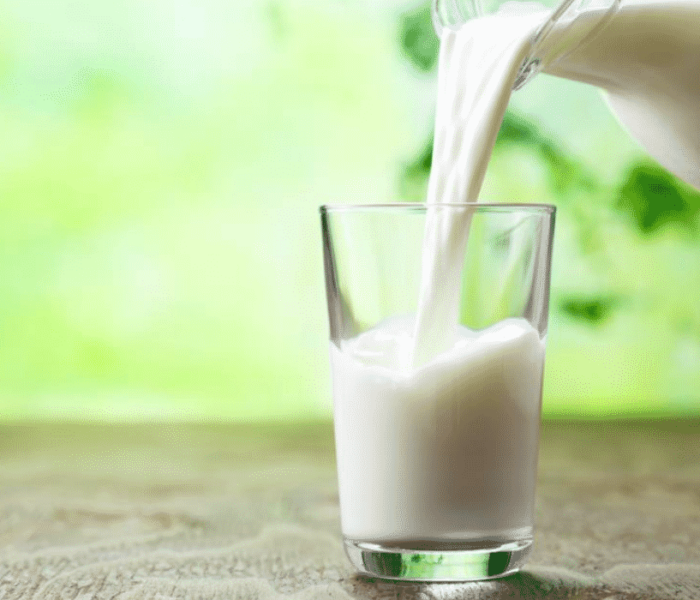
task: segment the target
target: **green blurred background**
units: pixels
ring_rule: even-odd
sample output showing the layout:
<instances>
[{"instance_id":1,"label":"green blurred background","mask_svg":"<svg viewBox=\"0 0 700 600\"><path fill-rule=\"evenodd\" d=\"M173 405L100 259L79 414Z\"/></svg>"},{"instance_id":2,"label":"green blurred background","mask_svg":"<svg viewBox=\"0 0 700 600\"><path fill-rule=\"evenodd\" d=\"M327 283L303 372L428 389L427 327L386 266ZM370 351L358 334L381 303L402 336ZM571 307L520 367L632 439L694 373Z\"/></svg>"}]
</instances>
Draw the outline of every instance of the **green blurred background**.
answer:
<instances>
[{"instance_id":1,"label":"green blurred background","mask_svg":"<svg viewBox=\"0 0 700 600\"><path fill-rule=\"evenodd\" d=\"M0 6L0 419L309 419L329 416L331 409L318 205L322 203L365 203L422 199L429 168L437 44L426 5L404 0L153 0L84 1L5 0ZM632 416L700 413L700 196L653 163L617 124L596 89L541 76L514 96L488 171L484 195L494 201L551 202L558 206L544 407L547 416Z\"/></svg>"}]
</instances>

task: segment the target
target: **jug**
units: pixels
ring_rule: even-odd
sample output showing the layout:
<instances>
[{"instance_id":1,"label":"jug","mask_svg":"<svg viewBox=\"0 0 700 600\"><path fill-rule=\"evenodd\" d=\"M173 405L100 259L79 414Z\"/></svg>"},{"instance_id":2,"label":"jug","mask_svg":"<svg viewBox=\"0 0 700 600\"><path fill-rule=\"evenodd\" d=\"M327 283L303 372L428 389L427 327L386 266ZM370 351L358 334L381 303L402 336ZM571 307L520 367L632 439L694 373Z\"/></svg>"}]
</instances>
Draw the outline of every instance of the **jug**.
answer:
<instances>
[{"instance_id":1,"label":"jug","mask_svg":"<svg viewBox=\"0 0 700 600\"><path fill-rule=\"evenodd\" d=\"M605 91L608 105L627 130L660 164L687 183L700 190L700 106L700 64L696 58L700 52L700 0L650 0L626 2L621 6L620 0L564 0L553 9L534 2L514 0L432 0L433 23L439 35L446 28L457 28L468 20L497 15L538 13L536 23L543 23L535 31L513 87L517 90L541 70L555 76L595 85Z\"/></svg>"},{"instance_id":2,"label":"jug","mask_svg":"<svg viewBox=\"0 0 700 600\"><path fill-rule=\"evenodd\" d=\"M556 6L549 0L545 0L549 5L539 2L530 2L523 0L432 0L432 18L434 27L439 37L444 27L455 28L468 20L503 12L541 12L543 22L531 41L531 50L521 66L513 88L518 89L540 71L543 65L547 65L553 56L560 58L568 52L593 38L617 11L621 0L563 0ZM574 22L584 11L590 15L592 10L598 13L597 19L587 19L585 25L576 27L576 36L566 36L566 47L561 47L555 40L550 40L549 34L556 25L567 26Z\"/></svg>"}]
</instances>

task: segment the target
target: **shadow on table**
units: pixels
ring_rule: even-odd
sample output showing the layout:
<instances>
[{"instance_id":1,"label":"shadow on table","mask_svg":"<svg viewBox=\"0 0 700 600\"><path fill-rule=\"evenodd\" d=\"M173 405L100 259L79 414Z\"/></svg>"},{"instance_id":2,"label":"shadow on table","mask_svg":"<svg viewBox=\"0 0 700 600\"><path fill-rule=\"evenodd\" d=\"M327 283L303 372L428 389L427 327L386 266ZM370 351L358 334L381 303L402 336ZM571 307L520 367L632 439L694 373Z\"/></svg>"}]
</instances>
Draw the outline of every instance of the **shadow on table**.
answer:
<instances>
[{"instance_id":1,"label":"shadow on table","mask_svg":"<svg viewBox=\"0 0 700 600\"><path fill-rule=\"evenodd\" d=\"M436 583L394 582L355 575L351 581L355 597L376 600L387 598L402 600L426 600L430 599L449 600L535 600L539 599L556 600L593 600L600 598L609 597L609 593L596 584L593 579L564 569L546 568L533 568L502 578L480 582L460 583Z\"/></svg>"}]
</instances>

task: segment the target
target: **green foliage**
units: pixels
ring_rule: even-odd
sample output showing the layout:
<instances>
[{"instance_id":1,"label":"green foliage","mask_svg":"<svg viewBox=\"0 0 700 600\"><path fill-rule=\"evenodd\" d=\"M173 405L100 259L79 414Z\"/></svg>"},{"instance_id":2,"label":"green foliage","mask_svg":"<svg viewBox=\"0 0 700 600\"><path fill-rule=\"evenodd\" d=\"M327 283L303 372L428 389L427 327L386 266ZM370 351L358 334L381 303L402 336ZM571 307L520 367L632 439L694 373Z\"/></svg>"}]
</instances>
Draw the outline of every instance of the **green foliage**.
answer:
<instances>
[{"instance_id":1,"label":"green foliage","mask_svg":"<svg viewBox=\"0 0 700 600\"><path fill-rule=\"evenodd\" d=\"M415 201L424 201L427 183L432 163L433 141L433 137L431 136L415 158L403 167L399 182L399 192L404 199Z\"/></svg>"},{"instance_id":2,"label":"green foliage","mask_svg":"<svg viewBox=\"0 0 700 600\"><path fill-rule=\"evenodd\" d=\"M573 190L592 192L599 191L603 185L598 178L580 161L569 154L551 138L542 133L535 123L523 115L510 110L506 113L496 141L494 152L506 151L516 147L523 147L539 159L545 167L552 192L559 198L564 198L565 194ZM400 191L404 197L415 199L418 194L423 191L430 172L432 162L433 140L432 135L414 159L405 166L400 181Z\"/></svg>"},{"instance_id":3,"label":"green foliage","mask_svg":"<svg viewBox=\"0 0 700 600\"><path fill-rule=\"evenodd\" d=\"M655 163L643 162L632 167L618 193L617 208L631 217L632 221L643 234L650 235L668 223L675 223L693 232L697 231L697 217L700 212L700 193L678 179Z\"/></svg>"},{"instance_id":4,"label":"green foliage","mask_svg":"<svg viewBox=\"0 0 700 600\"><path fill-rule=\"evenodd\" d=\"M590 173L585 165L570 155L550 137L543 134L533 121L522 115L509 110L504 117L496 142L495 150L504 150L512 146L523 146L538 157L547 166L550 183L554 192L560 197L573 188L594 191L600 187L600 181L594 174Z\"/></svg>"},{"instance_id":5,"label":"green foliage","mask_svg":"<svg viewBox=\"0 0 700 600\"><path fill-rule=\"evenodd\" d=\"M394 15L372 20L365 9L310 3L294 6L277 0L259 5L208 0L195 6L172 5L165 16L157 5L132 1L63 6L11 0L0 5L0 205L4 217L0 223L0 418L180 418L274 419L328 415L330 407L325 304L316 206L323 202L386 201L392 191L392 166L404 151L409 127L397 112L392 77L397 65Z\"/></svg>"},{"instance_id":6,"label":"green foliage","mask_svg":"<svg viewBox=\"0 0 700 600\"><path fill-rule=\"evenodd\" d=\"M613 310L619 303L618 299L610 297L579 298L566 298L561 301L559 307L566 316L593 325L599 325L605 322L611 315Z\"/></svg>"},{"instance_id":7,"label":"green foliage","mask_svg":"<svg viewBox=\"0 0 700 600\"><path fill-rule=\"evenodd\" d=\"M404 54L418 70L425 72L430 72L436 64L439 50L439 40L433 28L429 2L420 7L403 14L400 19L400 27L399 31L401 48Z\"/></svg>"},{"instance_id":8,"label":"green foliage","mask_svg":"<svg viewBox=\"0 0 700 600\"><path fill-rule=\"evenodd\" d=\"M397 85L397 60L409 61L417 74L434 73L439 49L426 1L399 17L367 3L284 2L234 3L217 0L169 6L166 19L158 3L44 3L10 0L0 4L0 240L0 386L1 418L191 418L272 419L330 414L326 324L316 206L320 203L388 202L396 192L392 176L416 134L415 110L429 123L433 107L414 105L413 86L433 85L424 77ZM635 400L665 393L695 399L700 388L700 309L689 290L700 289L697 238L672 234L697 229L699 196L656 166L626 155L611 162L634 165L611 182L597 176L595 152L583 161L558 139L558 126L510 111L499 134L491 176L506 197L560 203L553 295L553 320L548 367L549 381L561 380L553 394L570 414L612 392ZM427 139L400 171L403 197L423 200L432 158L432 139ZM575 370L582 384L572 389L571 363L605 354L619 369L607 378L591 361ZM658 380L650 381L648 364L633 374L628 366L651 358ZM575 282L574 292L556 292L561 283ZM652 341L644 347L644 328L654 331ZM608 139L596 132L598 150ZM565 95L551 107L570 103ZM565 406L567 393L578 400ZM612 298L631 298L623 306Z\"/></svg>"}]
</instances>

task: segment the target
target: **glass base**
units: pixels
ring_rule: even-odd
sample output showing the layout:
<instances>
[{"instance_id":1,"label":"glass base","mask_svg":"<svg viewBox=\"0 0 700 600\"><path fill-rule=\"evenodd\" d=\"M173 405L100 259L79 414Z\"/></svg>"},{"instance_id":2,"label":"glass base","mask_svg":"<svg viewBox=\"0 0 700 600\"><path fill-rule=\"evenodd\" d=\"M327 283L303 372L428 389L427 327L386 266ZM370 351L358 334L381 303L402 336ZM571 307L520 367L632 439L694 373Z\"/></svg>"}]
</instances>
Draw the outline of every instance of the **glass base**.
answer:
<instances>
[{"instance_id":1,"label":"glass base","mask_svg":"<svg viewBox=\"0 0 700 600\"><path fill-rule=\"evenodd\" d=\"M470 542L462 545L454 543L446 544L435 544L428 550L428 544L420 544L413 549L392 545L363 542L348 539L344 541L346 553L354 566L363 574L384 579L411 581L431 581L435 582L476 581L505 576L518 570L522 567L531 551L532 539L505 542Z\"/></svg>"}]
</instances>

